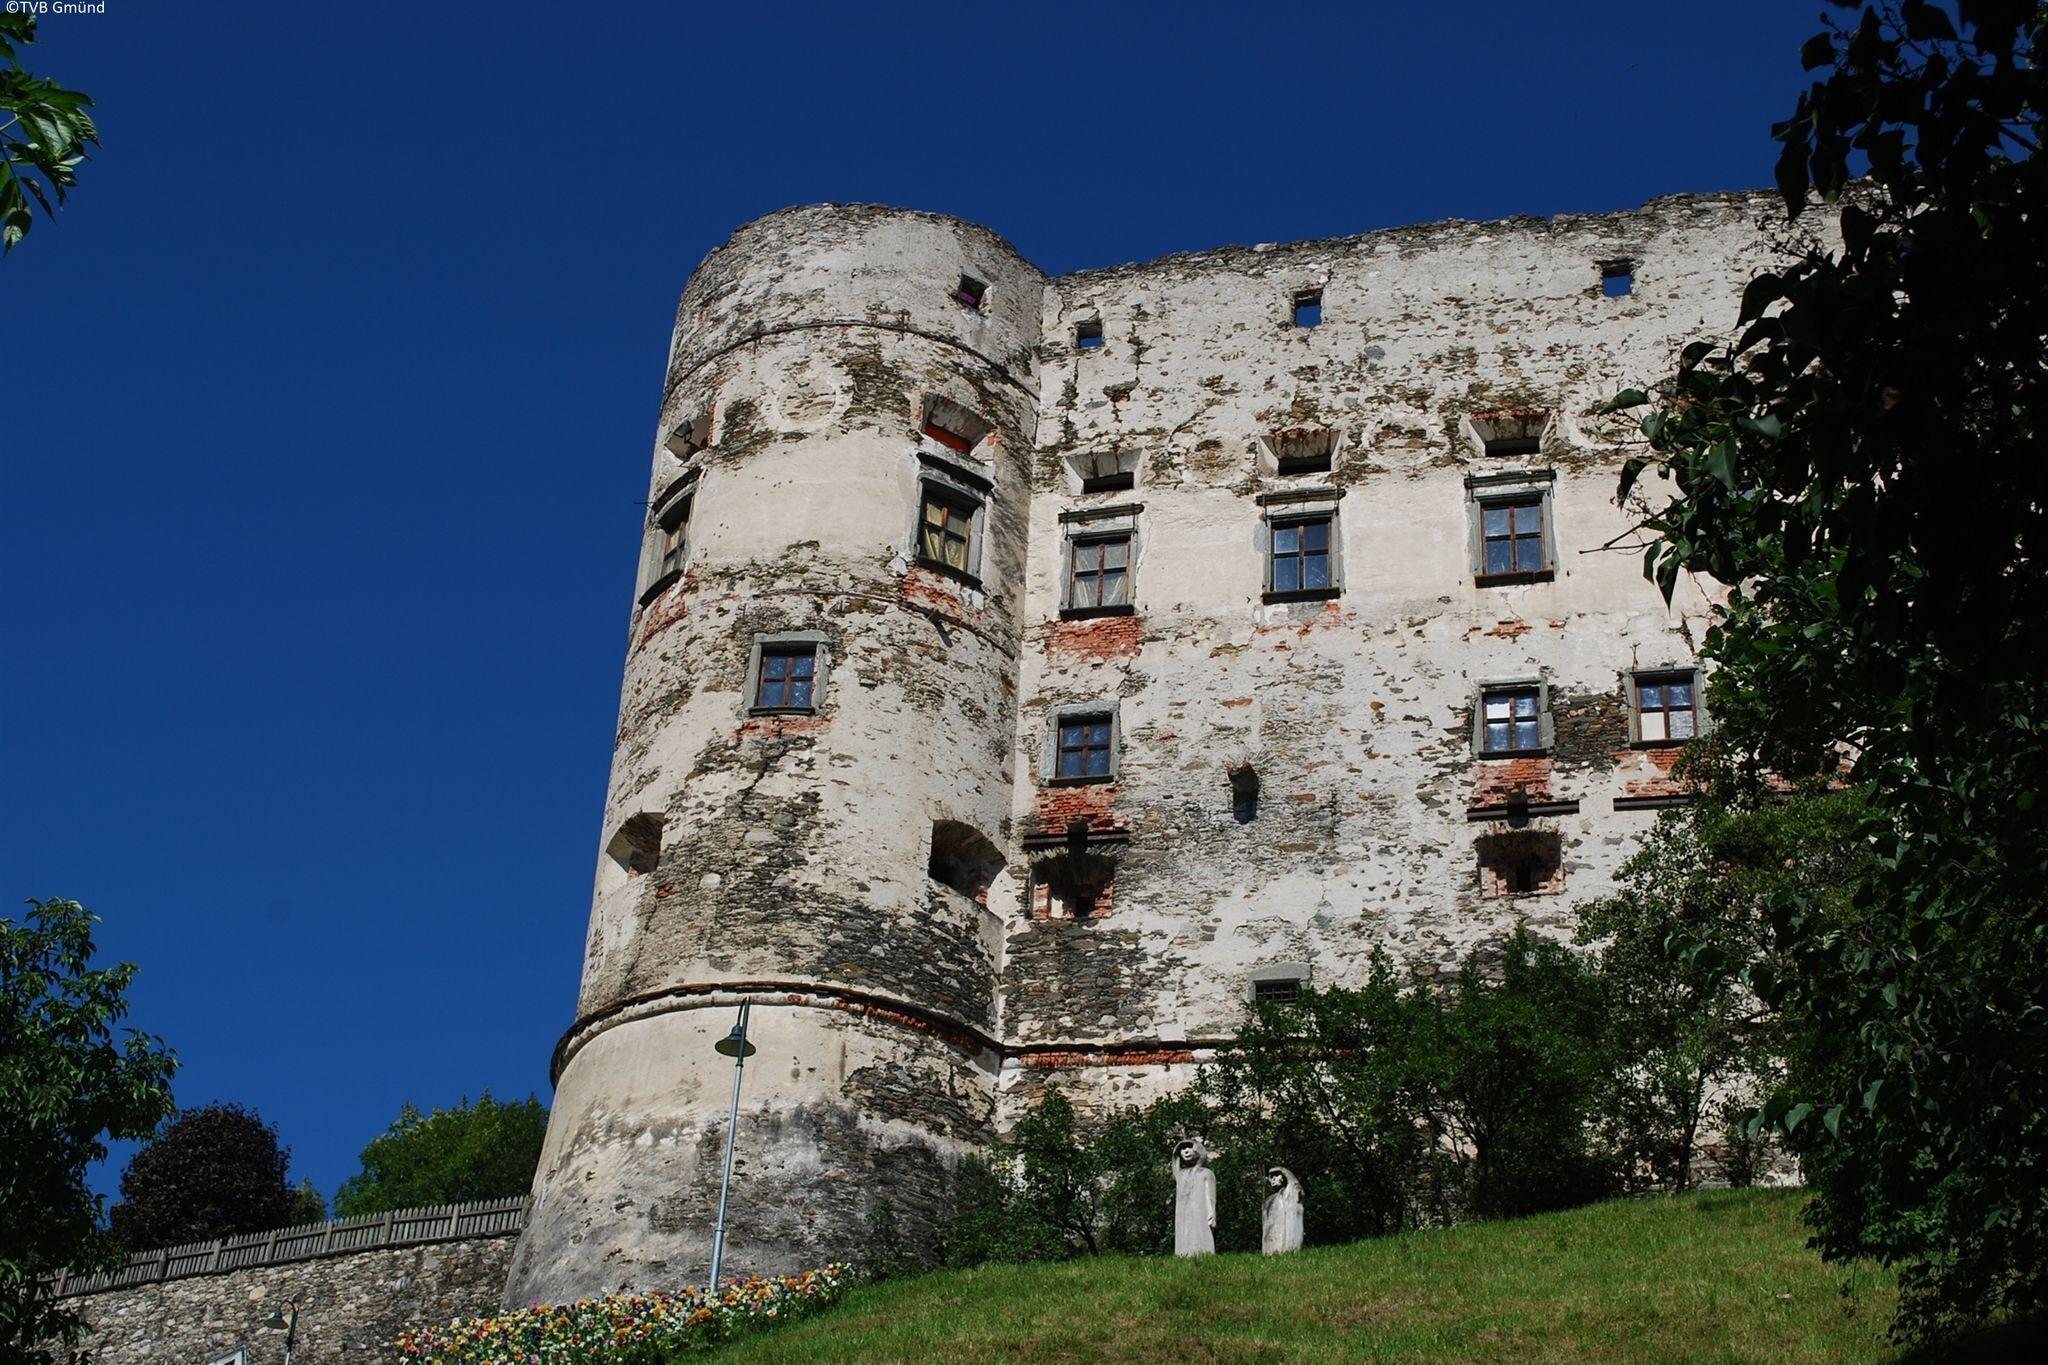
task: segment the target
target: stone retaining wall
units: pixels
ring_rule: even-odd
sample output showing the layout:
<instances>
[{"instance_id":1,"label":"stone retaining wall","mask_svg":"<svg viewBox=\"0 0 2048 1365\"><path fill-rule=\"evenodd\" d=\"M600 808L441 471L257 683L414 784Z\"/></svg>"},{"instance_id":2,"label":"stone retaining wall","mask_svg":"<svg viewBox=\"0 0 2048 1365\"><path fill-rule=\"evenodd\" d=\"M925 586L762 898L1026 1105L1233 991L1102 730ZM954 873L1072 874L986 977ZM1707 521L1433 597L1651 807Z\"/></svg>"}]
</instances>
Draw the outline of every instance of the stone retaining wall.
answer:
<instances>
[{"instance_id":1,"label":"stone retaining wall","mask_svg":"<svg viewBox=\"0 0 2048 1365\"><path fill-rule=\"evenodd\" d=\"M92 1326L85 1357L96 1365L205 1365L245 1348L247 1365L282 1365L286 1335L261 1324L295 1297L300 1307L293 1354L296 1365L364 1365L398 1360L393 1341L404 1329L497 1307L516 1240L510 1233L466 1240L353 1253L88 1294L71 1301Z\"/></svg>"}]
</instances>

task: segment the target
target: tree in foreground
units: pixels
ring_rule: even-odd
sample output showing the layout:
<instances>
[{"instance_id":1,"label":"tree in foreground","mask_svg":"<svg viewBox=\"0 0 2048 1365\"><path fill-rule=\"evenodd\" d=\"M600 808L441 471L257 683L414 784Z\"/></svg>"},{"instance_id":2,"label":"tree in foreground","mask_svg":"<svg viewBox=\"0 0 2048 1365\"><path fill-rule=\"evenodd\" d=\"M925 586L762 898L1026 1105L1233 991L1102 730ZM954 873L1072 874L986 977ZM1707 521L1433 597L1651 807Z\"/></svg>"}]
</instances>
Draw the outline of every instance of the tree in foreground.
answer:
<instances>
[{"instance_id":1,"label":"tree in foreground","mask_svg":"<svg viewBox=\"0 0 2048 1365\"><path fill-rule=\"evenodd\" d=\"M522 1101L499 1103L486 1091L473 1103L465 1097L456 1107L424 1113L407 1103L396 1123L362 1150L362 1171L344 1183L334 1197L335 1216L346 1217L455 1202L526 1195L538 1164L548 1119L548 1108L531 1095Z\"/></svg>"},{"instance_id":2,"label":"tree in foreground","mask_svg":"<svg viewBox=\"0 0 2048 1365\"><path fill-rule=\"evenodd\" d=\"M164 1124L132 1158L120 1181L120 1200L111 1211L111 1230L128 1250L135 1251L273 1229L293 1224L301 1207L299 1194L287 1183L289 1149L280 1145L275 1128L240 1105L218 1103L181 1112Z\"/></svg>"},{"instance_id":3,"label":"tree in foreground","mask_svg":"<svg viewBox=\"0 0 2048 1365\"><path fill-rule=\"evenodd\" d=\"M31 14L0 14L0 252L10 251L26 234L33 222L31 201L48 217L76 183L76 169L89 147L98 145L97 129L89 113L91 98L22 69L15 49L35 41L36 20Z\"/></svg>"},{"instance_id":4,"label":"tree in foreground","mask_svg":"<svg viewBox=\"0 0 2048 1365\"><path fill-rule=\"evenodd\" d=\"M1642 425L1652 449L1624 469L1623 496L1650 470L1669 480L1667 501L1652 510L1647 570L1669 592L1680 572L1706 572L1732 588L1707 642L1723 734L1761 767L1791 776L1848 774L1870 803L1862 830L1880 872L1846 912L1794 891L1774 901L1766 923L1770 950L1749 978L1796 1044L1789 1092L1768 1112L1804 1156L1819 1247L1831 1259L1873 1256L1902 1268L1901 1331L1934 1339L1998 1313L2048 1309L2048 877L2048 654L2037 635L2048 614L2048 462L2040 445L2048 381L2048 193L2040 153L2045 82L2036 47L2047 19L2039 0L1903 0L1869 6L1805 44L1803 64L1821 74L1782 126L1778 179L1788 216L1797 221L1814 191L1839 206L1839 237L1748 283L1735 338L1689 345Z\"/></svg>"},{"instance_id":5,"label":"tree in foreground","mask_svg":"<svg viewBox=\"0 0 2048 1365\"><path fill-rule=\"evenodd\" d=\"M128 1013L126 994L136 970L132 964L93 968L92 916L74 901L32 901L23 920L0 919L0 1359L34 1361L54 1356L83 1329L77 1317L49 1298L43 1279L65 1268L82 1273L106 1268L118 1260L118 1250L100 1227L101 1199L86 1184L87 1168L106 1156L106 1140L143 1138L171 1108L170 1080L177 1062L161 1040L128 1030L117 1041L115 1028Z\"/></svg>"}]
</instances>

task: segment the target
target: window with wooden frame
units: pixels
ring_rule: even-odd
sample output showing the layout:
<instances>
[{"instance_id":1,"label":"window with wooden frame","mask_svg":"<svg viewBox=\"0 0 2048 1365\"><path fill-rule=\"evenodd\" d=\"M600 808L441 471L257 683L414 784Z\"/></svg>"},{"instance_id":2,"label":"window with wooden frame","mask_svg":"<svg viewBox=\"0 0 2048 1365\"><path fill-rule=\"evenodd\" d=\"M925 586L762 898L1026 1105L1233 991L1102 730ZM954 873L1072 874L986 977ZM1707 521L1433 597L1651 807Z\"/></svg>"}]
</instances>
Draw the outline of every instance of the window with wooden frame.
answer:
<instances>
[{"instance_id":1,"label":"window with wooden frame","mask_svg":"<svg viewBox=\"0 0 2048 1365\"><path fill-rule=\"evenodd\" d=\"M1523 494L1505 498L1480 500L1481 534L1481 573L1485 576L1542 573L1548 566L1544 520L1544 499L1541 494Z\"/></svg>"},{"instance_id":2,"label":"window with wooden frame","mask_svg":"<svg viewBox=\"0 0 2048 1365\"><path fill-rule=\"evenodd\" d=\"M1067 609L1075 612L1119 609L1131 604L1130 584L1133 535L1128 530L1110 533L1074 536L1068 543L1068 580Z\"/></svg>"},{"instance_id":3,"label":"window with wooden frame","mask_svg":"<svg viewBox=\"0 0 2048 1365\"><path fill-rule=\"evenodd\" d=\"M766 644L761 648L753 706L756 711L806 711L814 709L814 695L817 678L818 647L812 643Z\"/></svg>"},{"instance_id":4,"label":"window with wooden frame","mask_svg":"<svg viewBox=\"0 0 2048 1365\"><path fill-rule=\"evenodd\" d=\"M924 401L920 429L921 434L954 453L969 454L993 430L992 424L971 409L938 395L927 395Z\"/></svg>"},{"instance_id":5,"label":"window with wooden frame","mask_svg":"<svg viewBox=\"0 0 2048 1365\"><path fill-rule=\"evenodd\" d=\"M656 504L650 523L643 561L639 601L643 604L679 577L686 565L688 556L688 527L696 492L693 482L673 488Z\"/></svg>"},{"instance_id":6,"label":"window with wooden frame","mask_svg":"<svg viewBox=\"0 0 2048 1365\"><path fill-rule=\"evenodd\" d=\"M1547 706L1547 688L1539 679L1531 681L1482 685L1475 704L1475 746L1480 757L1507 757L1543 753L1550 747L1551 724Z\"/></svg>"},{"instance_id":7,"label":"window with wooden frame","mask_svg":"<svg viewBox=\"0 0 2048 1365\"><path fill-rule=\"evenodd\" d=\"M1054 775L1060 778L1095 778L1113 776L1113 727L1109 713L1083 713L1061 717L1057 724Z\"/></svg>"},{"instance_id":8,"label":"window with wooden frame","mask_svg":"<svg viewBox=\"0 0 2048 1365\"><path fill-rule=\"evenodd\" d=\"M1472 569L1475 581L1481 585L1536 581L1554 576L1557 562L1553 493L1555 478L1553 470L1526 470L1467 476Z\"/></svg>"},{"instance_id":9,"label":"window with wooden frame","mask_svg":"<svg viewBox=\"0 0 2048 1365\"><path fill-rule=\"evenodd\" d=\"M1277 594L1329 590L1333 585L1331 553L1335 515L1326 513L1274 519L1271 526L1271 543L1269 555L1268 591Z\"/></svg>"},{"instance_id":10,"label":"window with wooden frame","mask_svg":"<svg viewBox=\"0 0 2048 1365\"><path fill-rule=\"evenodd\" d=\"M1632 741L1646 745L1681 744L1700 732L1699 689L1697 671L1686 669L1635 673L1630 680L1632 699Z\"/></svg>"},{"instance_id":11,"label":"window with wooden frame","mask_svg":"<svg viewBox=\"0 0 2048 1365\"><path fill-rule=\"evenodd\" d=\"M974 525L981 504L962 493L928 481L923 484L918 536L918 557L926 563L964 574L973 574Z\"/></svg>"}]
</instances>

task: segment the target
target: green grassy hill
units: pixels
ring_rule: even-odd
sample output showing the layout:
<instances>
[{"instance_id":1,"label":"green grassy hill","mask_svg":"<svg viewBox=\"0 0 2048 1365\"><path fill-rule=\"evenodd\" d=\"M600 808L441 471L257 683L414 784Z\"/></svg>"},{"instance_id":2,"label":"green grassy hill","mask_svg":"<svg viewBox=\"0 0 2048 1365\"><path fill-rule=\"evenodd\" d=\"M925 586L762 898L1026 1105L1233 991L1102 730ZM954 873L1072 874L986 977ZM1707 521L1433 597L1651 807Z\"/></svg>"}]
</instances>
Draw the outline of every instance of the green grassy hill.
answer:
<instances>
[{"instance_id":1,"label":"green grassy hill","mask_svg":"<svg viewBox=\"0 0 2048 1365\"><path fill-rule=\"evenodd\" d=\"M867 1287L815 1320L740 1343L724 1356L740 1361L912 1361L930 1365L983 1361L1450 1361L1867 1361L1893 1358L1884 1336L1895 1299L1890 1278L1879 1271L1829 1269L1805 1248L1798 1191L1749 1191L1610 1203L1531 1219L1412 1234L1276 1258L1234 1255L1198 1260L1112 1258L939 1273Z\"/></svg>"}]
</instances>

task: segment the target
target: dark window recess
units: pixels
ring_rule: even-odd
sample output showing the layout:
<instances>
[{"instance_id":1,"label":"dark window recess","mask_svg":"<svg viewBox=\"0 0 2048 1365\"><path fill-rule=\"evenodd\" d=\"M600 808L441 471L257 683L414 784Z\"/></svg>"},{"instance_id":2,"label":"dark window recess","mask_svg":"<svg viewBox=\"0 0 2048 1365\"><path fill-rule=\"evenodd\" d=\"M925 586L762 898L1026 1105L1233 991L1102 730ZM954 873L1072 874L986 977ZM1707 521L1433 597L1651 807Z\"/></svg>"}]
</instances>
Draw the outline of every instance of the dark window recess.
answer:
<instances>
[{"instance_id":1,"label":"dark window recess","mask_svg":"<svg viewBox=\"0 0 2048 1365\"><path fill-rule=\"evenodd\" d=\"M1111 768L1111 723L1108 715L1089 715L1060 720L1058 728L1055 775L1062 778L1108 776Z\"/></svg>"},{"instance_id":2,"label":"dark window recess","mask_svg":"<svg viewBox=\"0 0 2048 1365\"><path fill-rule=\"evenodd\" d=\"M658 864L663 826L662 817L649 813L642 813L632 817L623 824L607 846L607 854L630 878L653 872Z\"/></svg>"},{"instance_id":3,"label":"dark window recess","mask_svg":"<svg viewBox=\"0 0 2048 1365\"><path fill-rule=\"evenodd\" d=\"M1639 735L1643 742L1681 741L1692 738L1696 731L1696 687L1693 674L1677 674L1637 679Z\"/></svg>"},{"instance_id":4,"label":"dark window recess","mask_svg":"<svg viewBox=\"0 0 2048 1365\"><path fill-rule=\"evenodd\" d=\"M1080 539L1072 542L1070 550L1071 595L1070 606L1074 608L1095 608L1128 605L1131 537L1126 535Z\"/></svg>"},{"instance_id":5,"label":"dark window recess","mask_svg":"<svg viewBox=\"0 0 2048 1365\"><path fill-rule=\"evenodd\" d=\"M1253 1000L1262 1003L1291 1004L1300 1001L1302 982L1297 978L1276 979L1255 981L1252 986Z\"/></svg>"},{"instance_id":6,"label":"dark window recess","mask_svg":"<svg viewBox=\"0 0 2048 1365\"><path fill-rule=\"evenodd\" d=\"M1483 695L1483 751L1489 754L1541 751L1541 692L1537 687L1489 689Z\"/></svg>"},{"instance_id":7,"label":"dark window recess","mask_svg":"<svg viewBox=\"0 0 2048 1365\"><path fill-rule=\"evenodd\" d=\"M1135 487L1136 456L1120 452L1101 452L1087 457L1078 465L1083 493L1129 490Z\"/></svg>"},{"instance_id":8,"label":"dark window recess","mask_svg":"<svg viewBox=\"0 0 2048 1365\"><path fill-rule=\"evenodd\" d=\"M1326 516L1276 523L1272 526L1271 589L1275 592L1327 589L1330 585L1330 544L1332 518Z\"/></svg>"},{"instance_id":9,"label":"dark window recess","mask_svg":"<svg viewBox=\"0 0 2048 1365\"><path fill-rule=\"evenodd\" d=\"M1486 575L1540 572L1546 567L1543 528L1543 498L1539 495L1510 501L1487 502L1481 505L1483 548L1483 571Z\"/></svg>"},{"instance_id":10,"label":"dark window recess","mask_svg":"<svg viewBox=\"0 0 2048 1365\"><path fill-rule=\"evenodd\" d=\"M925 400L921 428L921 433L956 453L969 454L992 429L991 424L970 409L937 395L930 395Z\"/></svg>"},{"instance_id":11,"label":"dark window recess","mask_svg":"<svg viewBox=\"0 0 2048 1365\"><path fill-rule=\"evenodd\" d=\"M1268 440L1276 460L1276 471L1282 475L1294 475L1331 472L1336 432L1329 428L1298 428L1274 433Z\"/></svg>"},{"instance_id":12,"label":"dark window recess","mask_svg":"<svg viewBox=\"0 0 2048 1365\"><path fill-rule=\"evenodd\" d=\"M676 498L671 505L663 510L657 519L659 543L658 577L665 577L681 571L687 554L686 532L693 495L685 494Z\"/></svg>"},{"instance_id":13,"label":"dark window recess","mask_svg":"<svg viewBox=\"0 0 2048 1365\"><path fill-rule=\"evenodd\" d=\"M927 484L924 491L919 530L919 556L927 561L965 573L969 571L972 542L972 524L976 506L963 497L949 494Z\"/></svg>"},{"instance_id":14,"label":"dark window recess","mask_svg":"<svg viewBox=\"0 0 2048 1365\"><path fill-rule=\"evenodd\" d=\"M986 283L964 273L959 278L959 282L953 294L954 299L964 307L978 311L982 308L987 288Z\"/></svg>"},{"instance_id":15,"label":"dark window recess","mask_svg":"<svg viewBox=\"0 0 2048 1365\"><path fill-rule=\"evenodd\" d=\"M1004 861L1001 854L988 839L972 826L957 821L939 820L932 824L928 877L971 899L981 900Z\"/></svg>"},{"instance_id":16,"label":"dark window recess","mask_svg":"<svg viewBox=\"0 0 2048 1365\"><path fill-rule=\"evenodd\" d=\"M1301 328L1312 328L1318 326L1322 319L1323 294L1321 289L1308 289L1295 292L1292 298L1292 321L1294 326Z\"/></svg>"},{"instance_id":17,"label":"dark window recess","mask_svg":"<svg viewBox=\"0 0 2048 1365\"><path fill-rule=\"evenodd\" d=\"M1489 439L1484 442L1484 453L1489 457L1523 456L1539 454L1541 450L1541 437L1513 437L1515 438Z\"/></svg>"},{"instance_id":18,"label":"dark window recess","mask_svg":"<svg viewBox=\"0 0 2048 1365\"><path fill-rule=\"evenodd\" d=\"M1602 294L1606 297L1624 297L1633 293L1634 261L1619 259L1599 262Z\"/></svg>"},{"instance_id":19,"label":"dark window recess","mask_svg":"<svg viewBox=\"0 0 2048 1365\"><path fill-rule=\"evenodd\" d=\"M815 645L764 646L759 666L755 708L767 710L805 709L813 705L817 654Z\"/></svg>"},{"instance_id":20,"label":"dark window recess","mask_svg":"<svg viewBox=\"0 0 2048 1365\"><path fill-rule=\"evenodd\" d=\"M1555 834L1522 832L1482 837L1477 843L1481 891L1486 897L1514 897L1559 892L1563 887L1561 843Z\"/></svg>"},{"instance_id":21,"label":"dark window recess","mask_svg":"<svg viewBox=\"0 0 2048 1365\"><path fill-rule=\"evenodd\" d=\"M1104 344L1103 323L1099 320L1087 320L1077 323L1075 331L1076 346L1081 350L1100 349Z\"/></svg>"}]
</instances>

